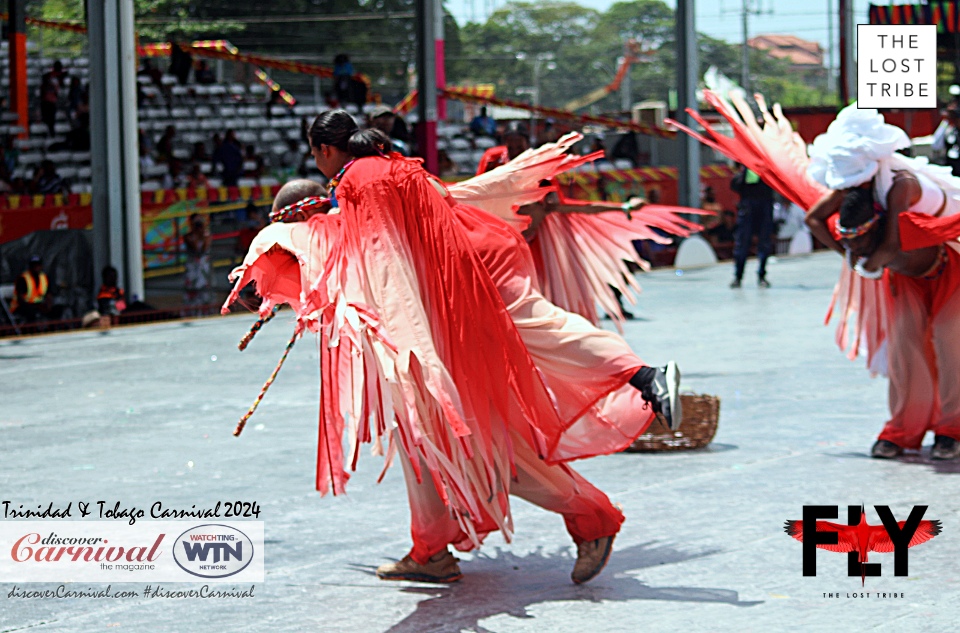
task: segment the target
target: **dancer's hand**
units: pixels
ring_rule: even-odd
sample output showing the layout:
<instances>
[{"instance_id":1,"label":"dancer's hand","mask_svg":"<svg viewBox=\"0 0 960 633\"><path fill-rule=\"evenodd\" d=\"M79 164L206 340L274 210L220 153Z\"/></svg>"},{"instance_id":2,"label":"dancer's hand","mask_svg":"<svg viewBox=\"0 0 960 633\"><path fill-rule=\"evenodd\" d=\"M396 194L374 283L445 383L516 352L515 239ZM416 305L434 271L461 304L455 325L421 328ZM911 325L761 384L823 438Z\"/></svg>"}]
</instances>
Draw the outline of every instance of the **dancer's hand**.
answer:
<instances>
[{"instance_id":1,"label":"dancer's hand","mask_svg":"<svg viewBox=\"0 0 960 633\"><path fill-rule=\"evenodd\" d=\"M885 267L895 258L898 253L897 249L888 245L882 245L867 258L862 267L867 273L875 273L882 270Z\"/></svg>"},{"instance_id":2,"label":"dancer's hand","mask_svg":"<svg viewBox=\"0 0 960 633\"><path fill-rule=\"evenodd\" d=\"M522 233L523 236L529 243L536 234L540 225L550 211L550 210L543 200L524 205L518 209L517 214L530 217L531 221L527 228Z\"/></svg>"}]
</instances>

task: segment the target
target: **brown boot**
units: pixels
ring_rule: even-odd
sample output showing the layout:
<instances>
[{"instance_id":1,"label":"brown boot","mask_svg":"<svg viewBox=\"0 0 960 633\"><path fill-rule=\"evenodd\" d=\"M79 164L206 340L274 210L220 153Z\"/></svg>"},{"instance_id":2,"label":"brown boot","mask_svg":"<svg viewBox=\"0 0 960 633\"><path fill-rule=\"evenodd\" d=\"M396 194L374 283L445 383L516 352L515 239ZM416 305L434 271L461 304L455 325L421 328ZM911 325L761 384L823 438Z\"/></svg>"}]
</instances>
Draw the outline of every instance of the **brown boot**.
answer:
<instances>
[{"instance_id":1,"label":"brown boot","mask_svg":"<svg viewBox=\"0 0 960 633\"><path fill-rule=\"evenodd\" d=\"M585 583L599 574L606 564L612 551L612 546L615 535L587 542L578 545L578 556L571 577L574 583L579 584Z\"/></svg>"},{"instance_id":2,"label":"brown boot","mask_svg":"<svg viewBox=\"0 0 960 633\"><path fill-rule=\"evenodd\" d=\"M446 549L432 556L425 565L418 564L408 555L396 563L384 564L377 568L377 577L383 580L402 580L435 583L448 583L458 581L463 577L458 564L458 560Z\"/></svg>"}]
</instances>

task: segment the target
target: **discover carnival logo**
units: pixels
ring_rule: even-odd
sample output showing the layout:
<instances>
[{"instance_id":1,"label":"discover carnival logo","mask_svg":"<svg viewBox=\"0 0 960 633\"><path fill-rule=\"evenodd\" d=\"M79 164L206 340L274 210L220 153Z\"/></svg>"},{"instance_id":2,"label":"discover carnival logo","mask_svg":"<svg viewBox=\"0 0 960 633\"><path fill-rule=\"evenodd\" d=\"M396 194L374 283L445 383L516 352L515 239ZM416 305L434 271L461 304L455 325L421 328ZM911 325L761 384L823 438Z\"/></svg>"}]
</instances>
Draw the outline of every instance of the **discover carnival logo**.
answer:
<instances>
[{"instance_id":1,"label":"discover carnival logo","mask_svg":"<svg viewBox=\"0 0 960 633\"><path fill-rule=\"evenodd\" d=\"M115 521L0 521L0 578L5 582L195 582L199 579L209 582L261 582L264 575L264 524L258 520L217 524L199 524L183 521L138 522L134 525Z\"/></svg>"},{"instance_id":2,"label":"discover carnival logo","mask_svg":"<svg viewBox=\"0 0 960 633\"><path fill-rule=\"evenodd\" d=\"M254 559L255 552L252 540L240 530L226 525L218 524L208 524L194 527L181 534L174 543L174 559L181 569L192 575L208 579L225 578L243 571Z\"/></svg>"}]
</instances>

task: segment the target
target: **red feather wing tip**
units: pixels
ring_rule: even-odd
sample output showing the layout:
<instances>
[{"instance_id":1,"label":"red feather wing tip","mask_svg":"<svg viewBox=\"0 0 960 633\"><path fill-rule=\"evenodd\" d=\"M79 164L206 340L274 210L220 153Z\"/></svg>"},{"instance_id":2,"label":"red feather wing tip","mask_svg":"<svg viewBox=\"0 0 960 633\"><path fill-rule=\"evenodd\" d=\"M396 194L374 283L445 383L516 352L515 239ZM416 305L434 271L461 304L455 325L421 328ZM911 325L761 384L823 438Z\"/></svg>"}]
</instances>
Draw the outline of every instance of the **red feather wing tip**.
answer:
<instances>
[{"instance_id":1,"label":"red feather wing tip","mask_svg":"<svg viewBox=\"0 0 960 633\"><path fill-rule=\"evenodd\" d=\"M784 531L792 537L802 542L802 521L798 520L787 520L784 524Z\"/></svg>"}]
</instances>

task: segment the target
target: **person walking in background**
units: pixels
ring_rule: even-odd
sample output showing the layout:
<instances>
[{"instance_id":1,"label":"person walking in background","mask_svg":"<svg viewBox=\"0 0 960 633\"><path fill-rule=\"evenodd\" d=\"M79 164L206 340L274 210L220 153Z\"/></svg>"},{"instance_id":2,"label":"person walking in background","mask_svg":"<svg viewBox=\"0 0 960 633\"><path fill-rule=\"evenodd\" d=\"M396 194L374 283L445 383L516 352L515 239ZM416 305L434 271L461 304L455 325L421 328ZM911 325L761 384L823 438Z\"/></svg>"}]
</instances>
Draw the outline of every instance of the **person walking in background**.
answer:
<instances>
[{"instance_id":1,"label":"person walking in background","mask_svg":"<svg viewBox=\"0 0 960 633\"><path fill-rule=\"evenodd\" d=\"M44 74L41 79L40 92L40 106L41 118L43 122L48 128L50 137L55 136L55 124L60 92L60 90L66 78L62 65L60 61L54 62L52 70Z\"/></svg>"},{"instance_id":2,"label":"person walking in background","mask_svg":"<svg viewBox=\"0 0 960 633\"><path fill-rule=\"evenodd\" d=\"M773 216L773 190L761 180L757 174L741 165L739 172L731 181L731 189L740 195L734 247L735 275L730 288L741 288L745 265L750 249L753 236L757 234L758 286L767 289L770 285L766 278L766 262L772 250Z\"/></svg>"}]
</instances>

